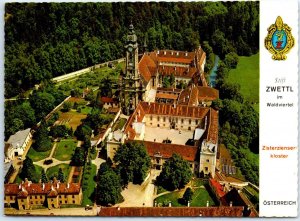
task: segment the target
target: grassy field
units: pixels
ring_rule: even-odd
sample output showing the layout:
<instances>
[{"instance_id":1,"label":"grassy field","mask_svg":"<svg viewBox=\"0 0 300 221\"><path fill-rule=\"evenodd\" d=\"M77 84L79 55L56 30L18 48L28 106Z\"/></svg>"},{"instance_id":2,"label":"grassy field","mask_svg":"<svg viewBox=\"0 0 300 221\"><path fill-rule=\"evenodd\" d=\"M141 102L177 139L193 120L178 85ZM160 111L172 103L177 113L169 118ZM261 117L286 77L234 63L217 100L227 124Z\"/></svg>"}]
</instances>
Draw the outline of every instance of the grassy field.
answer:
<instances>
[{"instance_id":1,"label":"grassy field","mask_svg":"<svg viewBox=\"0 0 300 221\"><path fill-rule=\"evenodd\" d=\"M77 141L72 139L65 139L67 140L62 140L58 143L53 156L55 158L62 161L71 160L72 155L76 147L77 143Z\"/></svg>"},{"instance_id":2,"label":"grassy field","mask_svg":"<svg viewBox=\"0 0 300 221\"><path fill-rule=\"evenodd\" d=\"M205 207L208 200L210 206L214 206L215 204L214 200L211 198L208 192L205 188L195 188L197 189L193 189L194 194L190 205L196 207ZM182 189L182 191L174 192L160 196L161 197L156 198L157 203L159 203L162 205L167 206L169 201L171 201L172 205L172 207L178 207L187 206L180 203L180 198L184 197L183 196L184 192Z\"/></svg>"},{"instance_id":3,"label":"grassy field","mask_svg":"<svg viewBox=\"0 0 300 221\"><path fill-rule=\"evenodd\" d=\"M241 56L239 58L239 62L236 69L234 69L230 70L228 79L230 82L234 82L240 84L241 88L241 92L246 100L253 103L259 103L259 53L249 57ZM258 109L258 105L256 105L255 108Z\"/></svg>"},{"instance_id":4,"label":"grassy field","mask_svg":"<svg viewBox=\"0 0 300 221\"><path fill-rule=\"evenodd\" d=\"M49 179L50 179L55 176L57 179L58 175L59 168L61 168L64 174L65 180L66 182L67 180L70 172L70 168L72 168L67 164L60 164L55 166L54 166L47 169L46 174L48 178Z\"/></svg>"},{"instance_id":5,"label":"grassy field","mask_svg":"<svg viewBox=\"0 0 300 221\"><path fill-rule=\"evenodd\" d=\"M83 179L85 179L86 176L87 178L87 180L83 180L84 183L87 183L87 185L86 189L83 190L83 197L82 204L83 206L88 205L93 205L94 199L94 191L96 186L96 182L94 180L94 176L95 176L97 172L97 168L96 165L92 164L91 165L91 169L89 170L90 174L89 175L87 174L83 175ZM86 171L85 172L86 174Z\"/></svg>"},{"instance_id":6,"label":"grassy field","mask_svg":"<svg viewBox=\"0 0 300 221\"><path fill-rule=\"evenodd\" d=\"M33 147L30 147L29 152L28 150L27 156L31 158L33 162L39 161L44 159L48 157L50 154L51 150L50 150L43 152L39 152L35 151Z\"/></svg>"}]
</instances>

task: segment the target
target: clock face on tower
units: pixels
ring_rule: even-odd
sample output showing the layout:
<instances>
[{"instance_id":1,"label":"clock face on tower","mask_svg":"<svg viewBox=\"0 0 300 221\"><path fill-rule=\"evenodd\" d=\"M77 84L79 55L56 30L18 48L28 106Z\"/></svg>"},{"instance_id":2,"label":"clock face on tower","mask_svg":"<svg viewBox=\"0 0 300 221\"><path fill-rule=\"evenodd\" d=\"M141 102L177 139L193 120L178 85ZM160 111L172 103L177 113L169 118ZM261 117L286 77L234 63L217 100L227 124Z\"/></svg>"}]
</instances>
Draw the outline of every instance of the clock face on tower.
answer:
<instances>
[{"instance_id":1,"label":"clock face on tower","mask_svg":"<svg viewBox=\"0 0 300 221\"><path fill-rule=\"evenodd\" d=\"M133 50L133 49L130 45L128 48L129 53L130 52L134 51Z\"/></svg>"}]
</instances>

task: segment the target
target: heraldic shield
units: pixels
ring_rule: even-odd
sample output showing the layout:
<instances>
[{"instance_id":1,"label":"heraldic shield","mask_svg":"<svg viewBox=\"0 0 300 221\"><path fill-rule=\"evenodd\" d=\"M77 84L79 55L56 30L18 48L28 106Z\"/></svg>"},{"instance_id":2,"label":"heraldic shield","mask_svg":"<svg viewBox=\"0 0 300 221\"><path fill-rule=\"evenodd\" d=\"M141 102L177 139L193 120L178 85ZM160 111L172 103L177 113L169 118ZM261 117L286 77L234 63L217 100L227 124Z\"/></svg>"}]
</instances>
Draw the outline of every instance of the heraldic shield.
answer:
<instances>
[{"instance_id":1,"label":"heraldic shield","mask_svg":"<svg viewBox=\"0 0 300 221\"><path fill-rule=\"evenodd\" d=\"M275 24L272 24L268 29L268 34L266 38L265 39L265 46L268 51L272 54L273 54L272 59L277 60L286 60L287 56L286 55L291 49L294 45L294 39L291 33L291 28L286 24L284 24L282 19L279 15L276 20Z\"/></svg>"}]
</instances>

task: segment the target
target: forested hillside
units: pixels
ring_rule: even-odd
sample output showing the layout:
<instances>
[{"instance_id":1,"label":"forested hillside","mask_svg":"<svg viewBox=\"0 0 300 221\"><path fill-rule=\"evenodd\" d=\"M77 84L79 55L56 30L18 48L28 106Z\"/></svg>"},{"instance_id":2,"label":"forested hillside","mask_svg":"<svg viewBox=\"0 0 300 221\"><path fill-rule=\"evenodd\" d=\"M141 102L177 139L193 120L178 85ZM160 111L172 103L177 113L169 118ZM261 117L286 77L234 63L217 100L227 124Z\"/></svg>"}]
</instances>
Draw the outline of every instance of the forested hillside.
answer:
<instances>
[{"instance_id":1,"label":"forested hillside","mask_svg":"<svg viewBox=\"0 0 300 221\"><path fill-rule=\"evenodd\" d=\"M230 52L235 52L239 55L249 55L258 52L259 20L258 22L259 2L225 2L207 3L203 2L181 3L155 3L150 3L6 3L5 8L5 98L11 97L19 94L44 80L105 61L118 58L123 56L124 38L131 20L135 28L140 46L146 41L148 50L161 49L192 50L204 41L208 41L214 52L222 58Z\"/></svg>"}]
</instances>

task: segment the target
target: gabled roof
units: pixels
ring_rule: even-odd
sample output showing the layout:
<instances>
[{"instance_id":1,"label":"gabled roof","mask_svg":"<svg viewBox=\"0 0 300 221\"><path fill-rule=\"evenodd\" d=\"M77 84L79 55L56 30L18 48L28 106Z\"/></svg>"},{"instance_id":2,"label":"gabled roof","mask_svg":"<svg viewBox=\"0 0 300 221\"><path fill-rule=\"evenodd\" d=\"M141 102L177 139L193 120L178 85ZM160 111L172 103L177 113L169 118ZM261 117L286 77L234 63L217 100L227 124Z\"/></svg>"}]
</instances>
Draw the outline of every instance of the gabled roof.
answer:
<instances>
[{"instance_id":1,"label":"gabled roof","mask_svg":"<svg viewBox=\"0 0 300 221\"><path fill-rule=\"evenodd\" d=\"M178 105L179 104L183 105L196 106L203 101L211 101L215 100L219 98L219 91L215 89L210 87L206 87L200 86L191 85L188 87L180 93L178 101Z\"/></svg>"},{"instance_id":2,"label":"gabled roof","mask_svg":"<svg viewBox=\"0 0 300 221\"><path fill-rule=\"evenodd\" d=\"M174 74L175 77L191 78L196 74L197 70L195 67L188 67L190 68L185 67L181 67L177 66L173 67L174 66L168 66L160 65L158 68L158 72L163 75L165 76L169 76L173 74Z\"/></svg>"},{"instance_id":3,"label":"gabled roof","mask_svg":"<svg viewBox=\"0 0 300 221\"><path fill-rule=\"evenodd\" d=\"M42 183L32 183L28 181L22 184L5 184L5 186L4 191L5 195L14 195L23 196L39 194L43 194L47 195L50 194L50 196L55 196L52 194L78 194L80 191L80 184L78 183L68 183L70 184L64 183L59 183L57 182L41 184Z\"/></svg>"},{"instance_id":4,"label":"gabled roof","mask_svg":"<svg viewBox=\"0 0 300 221\"><path fill-rule=\"evenodd\" d=\"M198 119L202 119L208 116L208 132L206 138L207 142L210 142L216 144L218 140L218 112L212 108L182 105L177 105L160 103L140 102L134 112L130 117L125 126L125 130L124 131L127 135L129 140L134 140L136 133L133 127L133 122L142 122L142 121L146 114L156 115L163 116L169 116L167 115Z\"/></svg>"},{"instance_id":5,"label":"gabled roof","mask_svg":"<svg viewBox=\"0 0 300 221\"><path fill-rule=\"evenodd\" d=\"M180 155L184 159L188 161L194 161L197 159L197 155L198 147L194 146L190 146L174 144L159 143L155 142L143 141L149 155L150 156L152 157L157 154L161 155L163 159L164 158L167 159L171 157L175 153Z\"/></svg>"},{"instance_id":6,"label":"gabled roof","mask_svg":"<svg viewBox=\"0 0 300 221\"><path fill-rule=\"evenodd\" d=\"M225 195L226 194L224 190L223 192L223 187L219 182L214 179L211 178L210 177L209 182L211 186L214 190L219 199Z\"/></svg>"},{"instance_id":7,"label":"gabled roof","mask_svg":"<svg viewBox=\"0 0 300 221\"><path fill-rule=\"evenodd\" d=\"M150 55L144 54L141 59L138 66L139 72L140 73L142 77L145 82L149 82L150 81L152 76L155 75L156 71L156 65L155 61L149 56Z\"/></svg>"},{"instance_id":8,"label":"gabled roof","mask_svg":"<svg viewBox=\"0 0 300 221\"><path fill-rule=\"evenodd\" d=\"M210 108L210 121L208 130L207 141L216 144L218 141L218 111L217 111L212 108Z\"/></svg>"},{"instance_id":9,"label":"gabled roof","mask_svg":"<svg viewBox=\"0 0 300 221\"><path fill-rule=\"evenodd\" d=\"M16 132L15 134L10 136L7 142L7 143L11 144L13 148L17 148L18 146L21 147L24 143L29 134L31 129L29 128L27 128L27 129Z\"/></svg>"}]
</instances>

